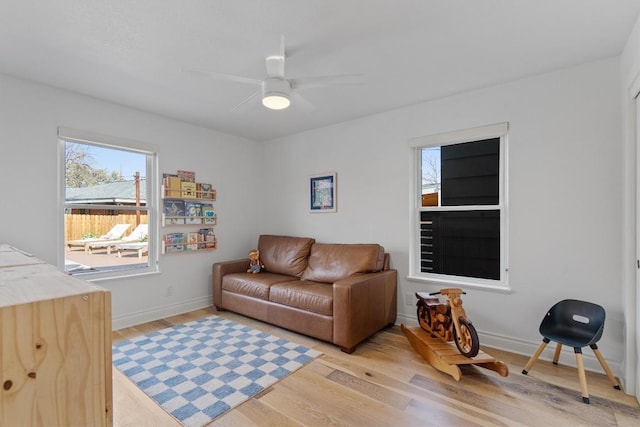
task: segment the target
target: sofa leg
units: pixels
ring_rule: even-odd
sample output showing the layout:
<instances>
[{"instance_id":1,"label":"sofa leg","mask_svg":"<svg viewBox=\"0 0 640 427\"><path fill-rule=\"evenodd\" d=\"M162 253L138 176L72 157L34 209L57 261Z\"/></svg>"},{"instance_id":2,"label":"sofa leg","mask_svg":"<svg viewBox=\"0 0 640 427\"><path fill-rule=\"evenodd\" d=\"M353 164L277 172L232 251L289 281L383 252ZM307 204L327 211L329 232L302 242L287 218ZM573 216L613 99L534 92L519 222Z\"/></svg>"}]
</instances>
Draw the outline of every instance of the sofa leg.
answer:
<instances>
[{"instance_id":1,"label":"sofa leg","mask_svg":"<svg viewBox=\"0 0 640 427\"><path fill-rule=\"evenodd\" d=\"M355 350L357 346L354 346L349 348L340 346L341 347L339 347L341 351L346 353L349 354L353 353Z\"/></svg>"},{"instance_id":2,"label":"sofa leg","mask_svg":"<svg viewBox=\"0 0 640 427\"><path fill-rule=\"evenodd\" d=\"M219 307L215 305L214 306L214 307L217 312L220 312L227 311L223 308Z\"/></svg>"}]
</instances>

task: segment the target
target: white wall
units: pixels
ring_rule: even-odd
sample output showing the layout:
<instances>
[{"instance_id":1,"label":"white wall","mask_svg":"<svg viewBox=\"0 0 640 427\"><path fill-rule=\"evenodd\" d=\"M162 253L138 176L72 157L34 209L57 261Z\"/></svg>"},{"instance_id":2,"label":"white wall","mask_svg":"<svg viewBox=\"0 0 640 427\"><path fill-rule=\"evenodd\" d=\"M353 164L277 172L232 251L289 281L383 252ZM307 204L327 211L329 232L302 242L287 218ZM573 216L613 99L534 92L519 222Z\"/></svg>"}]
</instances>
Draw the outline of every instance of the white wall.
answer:
<instances>
[{"instance_id":1,"label":"white wall","mask_svg":"<svg viewBox=\"0 0 640 427\"><path fill-rule=\"evenodd\" d=\"M640 89L640 16L629 37L621 56L621 87L623 130L623 154L622 163L624 167L624 207L622 220L624 232L622 238L624 252L621 264L623 276L623 290L622 299L626 322L629 326L625 331L625 362L623 366L624 376L627 380L626 391L640 399L640 294L638 287L636 261L638 257L637 248L637 190L637 175L638 156L637 149L638 145L636 129L638 125L638 111L634 97Z\"/></svg>"},{"instance_id":2,"label":"white wall","mask_svg":"<svg viewBox=\"0 0 640 427\"><path fill-rule=\"evenodd\" d=\"M256 244L255 198L246 191L258 181L259 169L258 156L253 155L260 146L255 142L205 129L57 89L0 75L0 170L2 174L2 197L0 213L0 242L13 245L53 264L57 263L57 254L62 243L57 240L60 223L57 196L57 126L64 126L159 145L160 172L174 172L178 169L194 170L199 181L212 183L217 190L217 204L218 224L215 228L218 239L218 249L212 252L160 255L160 274L123 280L100 281L100 285L112 290L112 308L115 328L143 322L205 306L211 305L211 262L246 256L246 251ZM166 288L173 284L173 296L166 296Z\"/></svg>"},{"instance_id":3,"label":"white wall","mask_svg":"<svg viewBox=\"0 0 640 427\"><path fill-rule=\"evenodd\" d=\"M266 168L262 180L270 185L264 189L265 209L262 215L261 232L312 236L323 242L379 242L390 252L392 267L399 270L399 323L416 322L412 293L418 290L437 290L438 286L408 281L410 194L412 152L408 146L408 138L508 121L510 125L509 139L510 283L512 294L470 289L465 299L465 309L481 334L481 342L531 355L540 341L538 326L546 310L560 299L572 297L597 302L605 307L608 315L605 334L600 346L612 369L619 374L623 353L623 318L621 298L620 245L622 205L620 74L618 59L609 59L385 113L268 142L264 162L278 167ZM331 171L338 173L338 213L307 213L307 175ZM590 366L599 369L593 356L586 352ZM570 364L575 359L572 353L565 361ZM404 303L408 293L412 304Z\"/></svg>"}]
</instances>

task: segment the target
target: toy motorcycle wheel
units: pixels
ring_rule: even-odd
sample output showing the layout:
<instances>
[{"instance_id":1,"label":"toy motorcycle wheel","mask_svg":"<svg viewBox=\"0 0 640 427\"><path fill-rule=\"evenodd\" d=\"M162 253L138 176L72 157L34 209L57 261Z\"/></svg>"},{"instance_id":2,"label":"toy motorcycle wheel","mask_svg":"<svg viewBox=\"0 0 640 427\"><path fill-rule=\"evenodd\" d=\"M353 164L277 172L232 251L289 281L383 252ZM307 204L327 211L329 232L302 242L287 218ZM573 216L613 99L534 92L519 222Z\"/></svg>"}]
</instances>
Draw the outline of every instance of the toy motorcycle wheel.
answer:
<instances>
[{"instance_id":1,"label":"toy motorcycle wheel","mask_svg":"<svg viewBox=\"0 0 640 427\"><path fill-rule=\"evenodd\" d=\"M477 332L474 326L466 318L459 318L460 332L454 327L454 340L457 347L461 354L469 358L474 357L479 353L480 344Z\"/></svg>"}]
</instances>

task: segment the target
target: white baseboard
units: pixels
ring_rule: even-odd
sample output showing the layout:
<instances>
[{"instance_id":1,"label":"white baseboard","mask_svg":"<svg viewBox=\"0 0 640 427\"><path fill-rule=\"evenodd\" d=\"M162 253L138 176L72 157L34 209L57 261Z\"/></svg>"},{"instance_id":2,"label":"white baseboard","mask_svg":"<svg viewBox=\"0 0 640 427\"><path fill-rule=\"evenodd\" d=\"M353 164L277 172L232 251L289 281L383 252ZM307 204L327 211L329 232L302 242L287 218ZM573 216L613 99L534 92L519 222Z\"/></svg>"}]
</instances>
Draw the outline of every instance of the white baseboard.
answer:
<instances>
[{"instance_id":1,"label":"white baseboard","mask_svg":"<svg viewBox=\"0 0 640 427\"><path fill-rule=\"evenodd\" d=\"M529 341L514 337L496 334L489 332L477 330L481 344L484 346L527 356L532 356L542 342L542 336L538 342ZM591 349L583 348L583 359L585 370L604 374L604 371ZM575 354L572 348L563 346L559 361L559 364L576 367L576 361ZM622 362L608 359L603 354L608 365L616 377L622 379ZM552 361L554 351L557 345L551 341L538 360ZM398 314L396 324L403 323L408 326L418 326L417 318ZM524 366L518 370L519 374ZM535 369L535 366L531 370Z\"/></svg>"},{"instance_id":2,"label":"white baseboard","mask_svg":"<svg viewBox=\"0 0 640 427\"><path fill-rule=\"evenodd\" d=\"M112 318L112 329L116 330L145 323L180 314L208 307L212 305L212 297L209 296L165 306L153 308L154 309L134 313L130 313L122 316L117 316Z\"/></svg>"}]
</instances>

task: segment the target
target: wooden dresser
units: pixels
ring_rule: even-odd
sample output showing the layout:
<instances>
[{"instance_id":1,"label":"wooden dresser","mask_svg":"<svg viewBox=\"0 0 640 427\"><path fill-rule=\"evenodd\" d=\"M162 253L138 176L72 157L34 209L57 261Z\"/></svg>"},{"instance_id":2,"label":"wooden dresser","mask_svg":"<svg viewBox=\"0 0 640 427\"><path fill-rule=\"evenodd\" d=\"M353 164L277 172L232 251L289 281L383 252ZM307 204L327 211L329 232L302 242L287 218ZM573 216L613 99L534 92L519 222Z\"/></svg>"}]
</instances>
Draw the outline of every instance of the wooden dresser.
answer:
<instances>
[{"instance_id":1,"label":"wooden dresser","mask_svg":"<svg viewBox=\"0 0 640 427\"><path fill-rule=\"evenodd\" d=\"M0 426L112 426L111 305L111 295L108 290L65 274L53 266L7 245L0 245L0 387Z\"/></svg>"}]
</instances>

